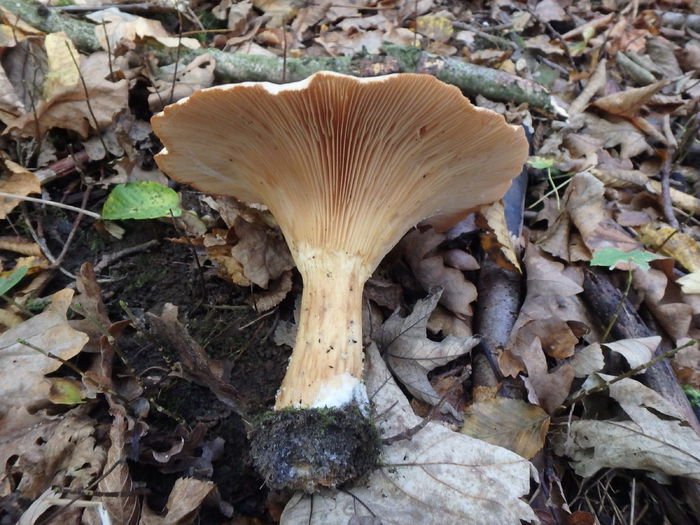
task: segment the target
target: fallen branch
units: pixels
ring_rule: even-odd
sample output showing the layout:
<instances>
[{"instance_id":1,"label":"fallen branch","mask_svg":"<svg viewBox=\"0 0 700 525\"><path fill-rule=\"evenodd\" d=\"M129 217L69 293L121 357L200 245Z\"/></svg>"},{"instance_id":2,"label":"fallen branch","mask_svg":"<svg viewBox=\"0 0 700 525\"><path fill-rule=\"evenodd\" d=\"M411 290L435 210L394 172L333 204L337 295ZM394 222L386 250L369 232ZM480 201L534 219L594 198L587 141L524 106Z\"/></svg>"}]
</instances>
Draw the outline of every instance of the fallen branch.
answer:
<instances>
[{"instance_id":1,"label":"fallen branch","mask_svg":"<svg viewBox=\"0 0 700 525\"><path fill-rule=\"evenodd\" d=\"M566 116L565 112L542 85L505 72L468 63L458 59L433 55L412 47L385 45L386 55L370 55L362 57L334 57L288 58L257 56L224 52L217 49L185 49L166 48L153 42L141 44L137 49L141 54L150 53L157 57L162 64L172 63L179 59L188 62L205 53L211 54L216 61L215 74L220 82L264 81L281 82L283 77L287 83L301 80L316 72L324 70L358 76L373 76L380 74L407 72L430 74L447 83L454 85L470 95L480 94L492 100L509 101L517 104L526 103L532 107L551 114ZM80 51L91 52L102 50L96 35L94 24L74 19L66 15L32 3L27 0L0 0L0 6L36 28L48 33L64 31Z\"/></svg>"},{"instance_id":2,"label":"fallen branch","mask_svg":"<svg viewBox=\"0 0 700 525\"><path fill-rule=\"evenodd\" d=\"M613 326L611 332L615 339L640 338L656 335L646 325L627 298L623 296L621 291L613 285L608 276L599 270L588 268L584 271L584 285L583 297L590 307L591 313L597 317L601 324L605 325L621 303L616 321ZM661 360L648 367L645 373L640 377L641 381L672 403L695 430L700 434L700 425L686 396L679 384L678 379L668 360ZM654 354L656 357L665 353L666 349L661 344Z\"/></svg>"}]
</instances>

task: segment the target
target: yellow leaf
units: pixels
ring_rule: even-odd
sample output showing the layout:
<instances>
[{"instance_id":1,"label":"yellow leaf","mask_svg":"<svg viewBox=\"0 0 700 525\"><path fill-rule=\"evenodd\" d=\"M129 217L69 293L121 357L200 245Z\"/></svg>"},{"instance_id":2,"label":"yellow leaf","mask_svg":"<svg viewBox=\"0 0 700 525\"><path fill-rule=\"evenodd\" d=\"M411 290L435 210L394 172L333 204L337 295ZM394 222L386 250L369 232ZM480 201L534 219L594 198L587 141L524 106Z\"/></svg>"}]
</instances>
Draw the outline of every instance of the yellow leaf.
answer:
<instances>
[{"instance_id":1,"label":"yellow leaf","mask_svg":"<svg viewBox=\"0 0 700 525\"><path fill-rule=\"evenodd\" d=\"M48 71L46 75L43 92L43 98L48 101L57 93L63 89L75 86L80 80L79 68L75 65L79 62L79 55L72 42L64 32L48 34L45 39L44 44L47 55L48 63Z\"/></svg>"},{"instance_id":2,"label":"yellow leaf","mask_svg":"<svg viewBox=\"0 0 700 525\"><path fill-rule=\"evenodd\" d=\"M483 249L490 255L499 266L505 269L521 271L517 256L515 252L514 243L506 222L504 208L502 201L498 201L490 205L482 207L477 218L477 225L485 231L480 237Z\"/></svg>"},{"instance_id":3,"label":"yellow leaf","mask_svg":"<svg viewBox=\"0 0 700 525\"><path fill-rule=\"evenodd\" d=\"M700 247L696 241L690 236L671 227L666 225L654 225L646 224L639 228L639 240L647 246L665 255L671 257L687 270L694 272L700 270Z\"/></svg>"},{"instance_id":4,"label":"yellow leaf","mask_svg":"<svg viewBox=\"0 0 700 525\"><path fill-rule=\"evenodd\" d=\"M452 21L445 17L427 15L418 17L417 22L417 32L431 39L443 42L448 40L452 35L454 30L453 29Z\"/></svg>"},{"instance_id":5,"label":"yellow leaf","mask_svg":"<svg viewBox=\"0 0 700 525\"><path fill-rule=\"evenodd\" d=\"M496 398L490 400L473 403L465 412L464 423L461 433L505 448L514 452L527 459L534 457L538 451L542 449L549 426L550 418L541 407L527 403L521 400L504 398Z\"/></svg>"}]
</instances>

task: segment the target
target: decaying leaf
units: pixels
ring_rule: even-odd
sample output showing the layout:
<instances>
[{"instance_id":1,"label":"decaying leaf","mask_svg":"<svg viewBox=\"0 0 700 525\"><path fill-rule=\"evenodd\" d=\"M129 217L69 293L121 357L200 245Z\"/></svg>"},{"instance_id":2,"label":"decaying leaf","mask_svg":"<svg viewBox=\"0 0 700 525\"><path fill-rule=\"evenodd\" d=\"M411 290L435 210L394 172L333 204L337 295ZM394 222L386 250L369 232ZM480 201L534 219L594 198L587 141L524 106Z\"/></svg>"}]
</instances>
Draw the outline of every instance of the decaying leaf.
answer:
<instances>
[{"instance_id":1,"label":"decaying leaf","mask_svg":"<svg viewBox=\"0 0 700 525\"><path fill-rule=\"evenodd\" d=\"M214 78L215 58L210 54L203 54L195 58L184 68L178 71L175 79L170 75L166 78L157 80L154 86L149 89L148 103L150 110L154 113L161 110L165 106L188 96L200 89L209 87L213 84Z\"/></svg>"},{"instance_id":2,"label":"decaying leaf","mask_svg":"<svg viewBox=\"0 0 700 525\"><path fill-rule=\"evenodd\" d=\"M444 289L439 303L459 316L470 316L472 312L471 304L477 297L476 286L466 279L461 271L446 264L443 252L438 249L439 245L446 239L445 235L437 232L431 228L413 230L406 235L399 244L399 248L408 262L417 280L426 291L439 287Z\"/></svg>"},{"instance_id":3,"label":"decaying leaf","mask_svg":"<svg viewBox=\"0 0 700 525\"><path fill-rule=\"evenodd\" d=\"M79 353L88 340L87 335L70 327L65 316L74 292L66 289L58 292L51 296L51 303L46 310L0 335L0 418L13 407L23 407L48 399L50 383L44 380L45 375L56 370L61 366L61 362L18 342L20 338L43 350L66 360Z\"/></svg>"},{"instance_id":4,"label":"decaying leaf","mask_svg":"<svg viewBox=\"0 0 700 525\"><path fill-rule=\"evenodd\" d=\"M105 451L94 441L95 421L83 414L78 409L58 418L42 418L30 427L14 429L4 428L3 439L0 443L0 461L7 467L0 474L0 485L4 493L8 493L11 486L15 486L17 491L24 497L32 499L38 498L48 485L80 490L86 488L102 470L105 460Z\"/></svg>"},{"instance_id":5,"label":"decaying leaf","mask_svg":"<svg viewBox=\"0 0 700 525\"><path fill-rule=\"evenodd\" d=\"M637 114L643 105L649 101L649 99L663 87L668 84L667 79L647 86L625 90L596 100L593 104L598 107L614 115L631 117Z\"/></svg>"},{"instance_id":6,"label":"decaying leaf","mask_svg":"<svg viewBox=\"0 0 700 525\"><path fill-rule=\"evenodd\" d=\"M571 457L577 473L584 477L590 477L602 468L624 468L637 469L700 480L700 438L693 429L680 415L674 407L659 394L632 379L623 379L609 386L610 397L619 403L626 419L597 420L585 419L573 422L556 435L555 444L557 453Z\"/></svg>"},{"instance_id":7,"label":"decaying leaf","mask_svg":"<svg viewBox=\"0 0 700 525\"><path fill-rule=\"evenodd\" d=\"M534 457L544 445L550 421L549 415L541 408L518 399L497 397L492 399L475 402L467 408L464 414L464 421L461 433L510 450L527 459Z\"/></svg>"},{"instance_id":8,"label":"decaying leaf","mask_svg":"<svg viewBox=\"0 0 700 525\"><path fill-rule=\"evenodd\" d=\"M398 441L383 448L382 465L363 480L340 491L325 491L312 496L298 494L287 504L281 519L281 525L345 525L365 522L373 517L385 525L401 525L412 523L427 525L447 525L509 523L536 519L532 510L521 498L529 491L529 461L503 448L451 431L436 423L429 423L409 440ZM368 350L366 384L377 413L384 415L378 422L384 437L393 436L421 422L412 411L407 401L394 382L376 348L372 345Z\"/></svg>"},{"instance_id":9,"label":"decaying leaf","mask_svg":"<svg viewBox=\"0 0 700 525\"><path fill-rule=\"evenodd\" d=\"M648 224L639 228L639 239L643 244L668 256L673 258L687 270L692 272L700 270L700 247L696 241L689 235L669 226L661 224Z\"/></svg>"},{"instance_id":10,"label":"decaying leaf","mask_svg":"<svg viewBox=\"0 0 700 525\"><path fill-rule=\"evenodd\" d=\"M478 337L459 338L448 335L441 343L428 339L426 334L428 318L440 299L440 292L436 292L424 299L417 302L411 314L403 319L396 311L388 318L375 338L387 359L388 365L410 392L419 399L434 405L440 401L440 397L434 390L427 377L428 372L453 360L466 353L480 341Z\"/></svg>"},{"instance_id":11,"label":"decaying leaf","mask_svg":"<svg viewBox=\"0 0 700 525\"><path fill-rule=\"evenodd\" d=\"M99 129L109 125L117 113L127 107L128 97L128 82L124 79L114 82L107 79L110 74L108 53L97 52L85 57L75 56L80 65L80 70L87 88L87 97L82 82L55 90L50 100L41 100L36 105L36 110L25 113L9 125L5 133L13 132L23 136L43 136L49 129L58 128L73 130L83 137L87 137L90 129Z\"/></svg>"},{"instance_id":12,"label":"decaying leaf","mask_svg":"<svg viewBox=\"0 0 700 525\"><path fill-rule=\"evenodd\" d=\"M77 66L79 58L79 54L73 43L64 32L50 34L45 37L44 46L46 50L49 69L47 73L43 88L43 99L49 100L62 90L76 86L80 80L80 73Z\"/></svg>"}]
</instances>

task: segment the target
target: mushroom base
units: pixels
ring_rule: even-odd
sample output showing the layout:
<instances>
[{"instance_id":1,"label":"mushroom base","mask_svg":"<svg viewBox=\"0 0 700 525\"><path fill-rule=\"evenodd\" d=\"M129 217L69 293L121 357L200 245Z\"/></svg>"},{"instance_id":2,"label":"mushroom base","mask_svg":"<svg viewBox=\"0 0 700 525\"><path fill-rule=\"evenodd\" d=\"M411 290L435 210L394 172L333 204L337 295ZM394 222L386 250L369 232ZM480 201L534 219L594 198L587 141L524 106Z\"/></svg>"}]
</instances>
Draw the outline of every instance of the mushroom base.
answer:
<instances>
[{"instance_id":1,"label":"mushroom base","mask_svg":"<svg viewBox=\"0 0 700 525\"><path fill-rule=\"evenodd\" d=\"M352 403L339 408L303 409L289 409L267 413L256 425L251 435L251 453L254 465L269 487L275 490L290 489L313 493L322 488L333 488L364 475L376 465L381 447L380 435L374 424L364 415L356 403Z\"/></svg>"}]
</instances>

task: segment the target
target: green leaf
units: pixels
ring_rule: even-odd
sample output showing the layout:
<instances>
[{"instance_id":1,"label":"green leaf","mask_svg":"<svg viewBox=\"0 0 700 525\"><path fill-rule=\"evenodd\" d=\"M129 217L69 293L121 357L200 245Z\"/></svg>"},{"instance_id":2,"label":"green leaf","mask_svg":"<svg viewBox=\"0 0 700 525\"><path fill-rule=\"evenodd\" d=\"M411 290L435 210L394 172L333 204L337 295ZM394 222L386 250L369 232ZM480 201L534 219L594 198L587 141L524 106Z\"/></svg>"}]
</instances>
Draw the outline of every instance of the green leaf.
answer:
<instances>
[{"instance_id":1,"label":"green leaf","mask_svg":"<svg viewBox=\"0 0 700 525\"><path fill-rule=\"evenodd\" d=\"M590 262L591 266L605 266L612 270L618 265L622 263L628 265L635 264L645 271L650 269L649 261L660 258L659 255L640 250L634 250L627 252L613 248L606 248L595 251L593 257Z\"/></svg>"},{"instance_id":2,"label":"green leaf","mask_svg":"<svg viewBox=\"0 0 700 525\"><path fill-rule=\"evenodd\" d=\"M103 207L102 218L106 220L141 219L147 219L163 217L172 215L178 217L182 214L178 194L172 189L151 181L143 181L117 185L109 195Z\"/></svg>"},{"instance_id":3,"label":"green leaf","mask_svg":"<svg viewBox=\"0 0 700 525\"><path fill-rule=\"evenodd\" d=\"M17 268L7 277L0 277L0 295L4 295L17 284L19 283L26 274L28 270L27 266L22 266Z\"/></svg>"},{"instance_id":4,"label":"green leaf","mask_svg":"<svg viewBox=\"0 0 700 525\"><path fill-rule=\"evenodd\" d=\"M531 156L527 162L530 166L536 169L544 169L551 168L554 163L554 159L550 158L543 157L537 156Z\"/></svg>"},{"instance_id":5,"label":"green leaf","mask_svg":"<svg viewBox=\"0 0 700 525\"><path fill-rule=\"evenodd\" d=\"M71 405L74 404L81 404L85 402L81 389L81 384L76 380L69 378L54 377L49 379L51 384L48 397L51 402L55 404Z\"/></svg>"},{"instance_id":6,"label":"green leaf","mask_svg":"<svg viewBox=\"0 0 700 525\"><path fill-rule=\"evenodd\" d=\"M684 392L693 406L700 409L700 391L688 385L684 385L682 388Z\"/></svg>"}]
</instances>

